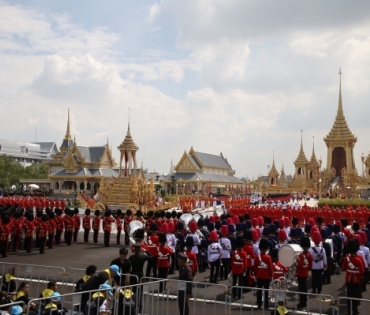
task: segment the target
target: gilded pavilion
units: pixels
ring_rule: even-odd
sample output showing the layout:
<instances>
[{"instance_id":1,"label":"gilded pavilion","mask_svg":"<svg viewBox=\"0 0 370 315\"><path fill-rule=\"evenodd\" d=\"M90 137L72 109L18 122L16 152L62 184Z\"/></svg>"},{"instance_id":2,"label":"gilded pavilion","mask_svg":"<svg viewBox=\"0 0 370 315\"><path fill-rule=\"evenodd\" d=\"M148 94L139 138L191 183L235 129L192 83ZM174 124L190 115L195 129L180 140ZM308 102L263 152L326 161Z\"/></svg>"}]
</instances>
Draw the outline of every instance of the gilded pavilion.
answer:
<instances>
[{"instance_id":1,"label":"gilded pavilion","mask_svg":"<svg viewBox=\"0 0 370 315\"><path fill-rule=\"evenodd\" d=\"M298 156L294 162L295 170L292 182L286 183L284 169L279 173L276 168L274 159L268 175L269 179L269 185L263 189L265 193L289 193L293 191L301 192L306 191L314 191L318 192L322 188L323 193L336 189L338 193L344 193L353 192L360 185L370 181L370 154L365 158L363 155L362 159L366 167L365 178L358 176L354 161L353 149L357 139L353 134L348 126L344 115L342 99L341 82L340 76L338 107L337 105L337 113L332 127L327 136L323 139L326 145L327 149L326 167L321 169L323 161L316 157L314 144L313 142L311 158L308 160L303 149L302 134Z\"/></svg>"},{"instance_id":2,"label":"gilded pavilion","mask_svg":"<svg viewBox=\"0 0 370 315\"><path fill-rule=\"evenodd\" d=\"M49 174L50 186L54 193L63 195L83 192L89 196L93 196L98 192L102 179L110 179L113 177L119 177L123 169L117 165L112 155L112 151L107 141L106 145L94 146L79 146L74 138L73 140L70 131L70 126L69 109L68 111L67 126L66 133L59 151L52 160L47 162L49 166ZM133 164L134 168L130 168L130 172L135 173L138 178L146 178L143 169L136 169L136 162ZM132 141L130 130L130 126L128 126L128 130L124 141ZM133 152L125 152L130 155L130 163L136 160ZM129 174L127 164L125 167L125 175Z\"/></svg>"}]
</instances>

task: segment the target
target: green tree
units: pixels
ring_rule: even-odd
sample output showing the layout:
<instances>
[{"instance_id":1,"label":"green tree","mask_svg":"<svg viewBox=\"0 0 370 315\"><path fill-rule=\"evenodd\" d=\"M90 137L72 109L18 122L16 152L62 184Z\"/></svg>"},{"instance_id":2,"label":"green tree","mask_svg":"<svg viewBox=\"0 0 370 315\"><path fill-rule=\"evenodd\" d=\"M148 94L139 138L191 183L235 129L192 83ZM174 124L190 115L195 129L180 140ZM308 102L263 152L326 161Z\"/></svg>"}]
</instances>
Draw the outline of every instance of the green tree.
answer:
<instances>
[{"instance_id":1,"label":"green tree","mask_svg":"<svg viewBox=\"0 0 370 315\"><path fill-rule=\"evenodd\" d=\"M48 168L47 164L43 163L32 163L32 165L28 166L24 169L23 177L21 178L27 178L42 179L46 179L48 175Z\"/></svg>"}]
</instances>

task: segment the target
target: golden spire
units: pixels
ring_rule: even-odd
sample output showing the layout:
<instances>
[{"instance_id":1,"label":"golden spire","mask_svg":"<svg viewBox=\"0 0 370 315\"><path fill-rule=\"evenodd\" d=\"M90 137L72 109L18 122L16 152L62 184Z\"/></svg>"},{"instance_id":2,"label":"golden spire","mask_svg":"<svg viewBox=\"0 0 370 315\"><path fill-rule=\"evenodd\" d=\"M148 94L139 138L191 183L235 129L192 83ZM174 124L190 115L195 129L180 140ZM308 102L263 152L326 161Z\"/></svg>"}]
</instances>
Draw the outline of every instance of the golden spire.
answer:
<instances>
[{"instance_id":1,"label":"golden spire","mask_svg":"<svg viewBox=\"0 0 370 315\"><path fill-rule=\"evenodd\" d=\"M340 76L339 95L337 113L333 126L331 130L328 135L323 139L327 143L331 140L350 140L354 142L357 142L357 138L353 135L347 124L344 114L342 101L341 84L341 77L342 73L340 68L339 74Z\"/></svg>"},{"instance_id":2,"label":"golden spire","mask_svg":"<svg viewBox=\"0 0 370 315\"><path fill-rule=\"evenodd\" d=\"M315 167L319 167L320 165L315 155L314 140L314 135L313 138L313 146L311 158L310 160L311 166Z\"/></svg>"},{"instance_id":3,"label":"golden spire","mask_svg":"<svg viewBox=\"0 0 370 315\"><path fill-rule=\"evenodd\" d=\"M272 177L279 176L279 174L276 168L274 158L274 150L273 153L273 162L271 168L271 169L268 175L270 176L268 177Z\"/></svg>"},{"instance_id":4,"label":"golden spire","mask_svg":"<svg viewBox=\"0 0 370 315\"><path fill-rule=\"evenodd\" d=\"M303 130L301 130L301 139L299 155L298 156L294 163L296 165L300 164L304 164L308 163L308 161L305 155L303 148L303 142L302 138Z\"/></svg>"},{"instance_id":5,"label":"golden spire","mask_svg":"<svg viewBox=\"0 0 370 315\"><path fill-rule=\"evenodd\" d=\"M67 140L71 140L72 138L71 139L70 128L70 118L69 107L68 109L68 115L67 124L67 128L65 138Z\"/></svg>"}]
</instances>

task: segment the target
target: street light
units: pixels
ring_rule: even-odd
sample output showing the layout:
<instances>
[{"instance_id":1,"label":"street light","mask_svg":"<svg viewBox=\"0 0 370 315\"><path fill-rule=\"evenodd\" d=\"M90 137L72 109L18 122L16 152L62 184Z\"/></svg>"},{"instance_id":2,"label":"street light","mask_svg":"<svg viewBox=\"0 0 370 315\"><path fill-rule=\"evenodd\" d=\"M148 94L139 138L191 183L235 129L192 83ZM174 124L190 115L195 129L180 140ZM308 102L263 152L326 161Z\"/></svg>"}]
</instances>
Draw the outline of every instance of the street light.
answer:
<instances>
[{"instance_id":1,"label":"street light","mask_svg":"<svg viewBox=\"0 0 370 315\"><path fill-rule=\"evenodd\" d=\"M322 189L321 191L322 187L322 180L320 177L319 182L319 200L321 200L321 199Z\"/></svg>"}]
</instances>

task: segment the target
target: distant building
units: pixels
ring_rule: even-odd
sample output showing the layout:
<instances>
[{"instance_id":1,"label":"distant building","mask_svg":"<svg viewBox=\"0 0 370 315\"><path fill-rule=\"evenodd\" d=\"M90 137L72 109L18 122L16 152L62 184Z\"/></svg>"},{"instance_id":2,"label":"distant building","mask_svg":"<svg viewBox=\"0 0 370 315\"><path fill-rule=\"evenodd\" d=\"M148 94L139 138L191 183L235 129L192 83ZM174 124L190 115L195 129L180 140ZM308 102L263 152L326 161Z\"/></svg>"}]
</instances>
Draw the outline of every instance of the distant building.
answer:
<instances>
[{"instance_id":1,"label":"distant building","mask_svg":"<svg viewBox=\"0 0 370 315\"><path fill-rule=\"evenodd\" d=\"M12 157L16 161L20 163L23 167L29 166L33 163L40 163L51 160L59 151L55 142L26 142L12 141L0 139L0 155L6 155Z\"/></svg>"},{"instance_id":2,"label":"distant building","mask_svg":"<svg viewBox=\"0 0 370 315\"><path fill-rule=\"evenodd\" d=\"M162 179L163 188L168 192L182 194L193 194L197 193L202 194L218 193L225 194L244 194L246 189L246 184L238 178L234 176L235 172L227 160L221 152L220 155L214 155L195 151L192 146L188 153L185 151L180 160L174 168L171 167L170 173L166 177Z\"/></svg>"}]
</instances>

